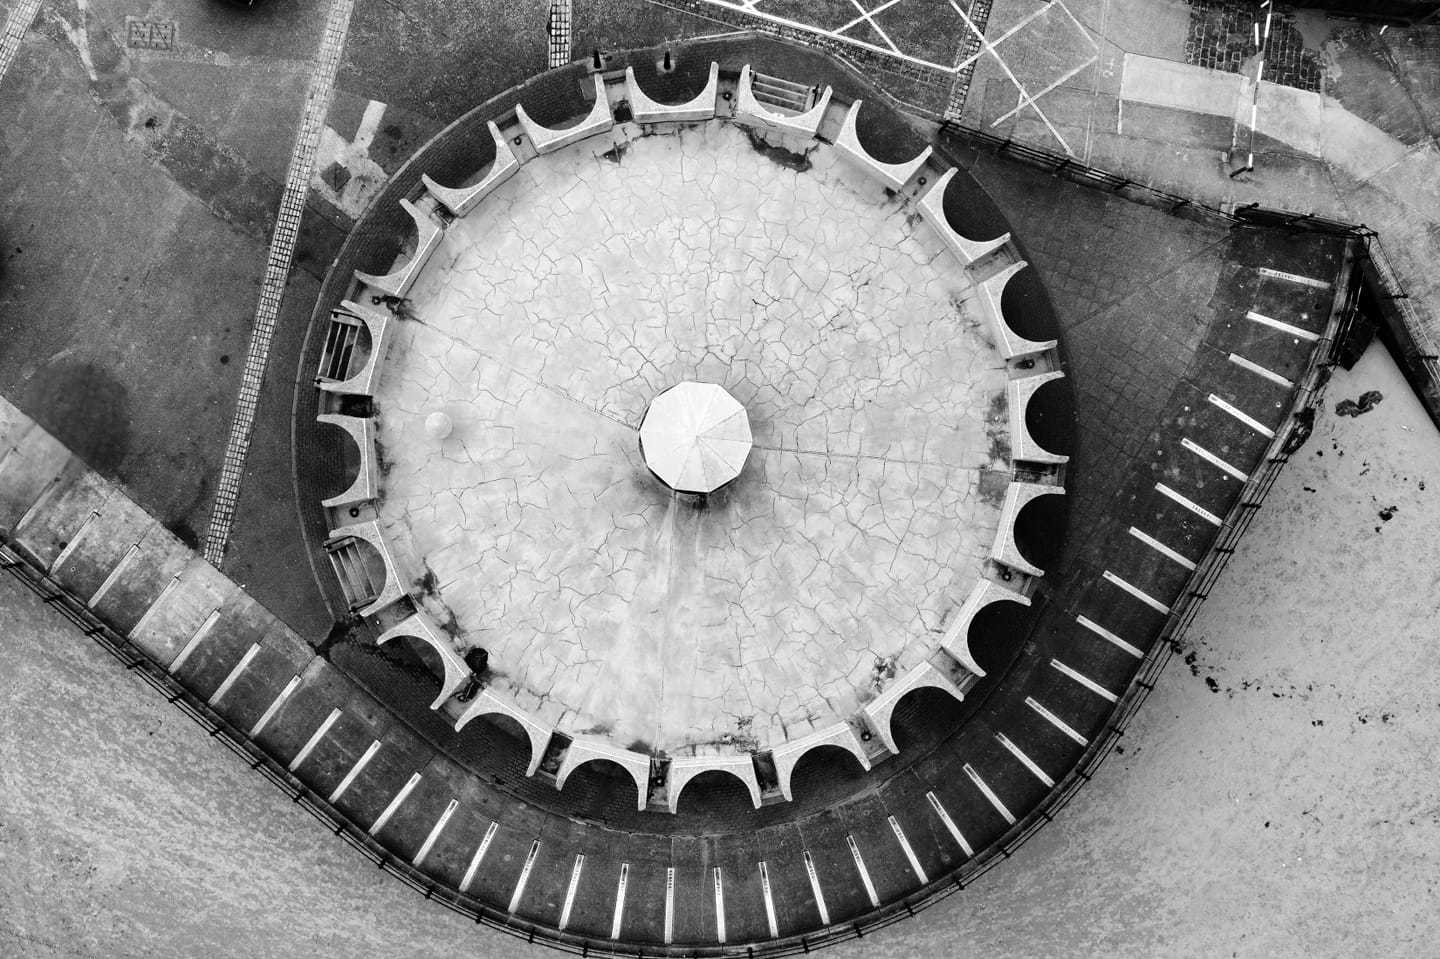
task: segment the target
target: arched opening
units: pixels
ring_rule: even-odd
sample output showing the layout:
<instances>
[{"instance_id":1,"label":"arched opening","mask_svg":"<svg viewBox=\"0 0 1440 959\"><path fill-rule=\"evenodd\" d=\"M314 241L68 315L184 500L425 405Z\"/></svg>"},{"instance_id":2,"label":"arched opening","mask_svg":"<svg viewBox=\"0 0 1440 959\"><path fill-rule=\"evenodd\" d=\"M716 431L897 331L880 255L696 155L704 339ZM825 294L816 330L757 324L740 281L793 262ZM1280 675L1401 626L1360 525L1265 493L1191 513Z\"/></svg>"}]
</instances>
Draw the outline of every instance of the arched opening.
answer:
<instances>
[{"instance_id":1,"label":"arched opening","mask_svg":"<svg viewBox=\"0 0 1440 959\"><path fill-rule=\"evenodd\" d=\"M990 679L1001 676L1019 650L1029 624L1027 608L1016 602L1001 601L990 604L980 609L971 621L967 636L967 644L972 656Z\"/></svg>"},{"instance_id":2,"label":"arched opening","mask_svg":"<svg viewBox=\"0 0 1440 959\"><path fill-rule=\"evenodd\" d=\"M928 750L947 738L959 724L963 710L963 703L948 692L932 686L921 686L905 694L897 703L891 717L891 734L902 756L907 753Z\"/></svg>"},{"instance_id":3,"label":"arched opening","mask_svg":"<svg viewBox=\"0 0 1440 959\"><path fill-rule=\"evenodd\" d=\"M794 806L802 808L828 806L841 801L854 794L857 788L869 775L850 750L831 744L822 744L806 751L792 769L790 784Z\"/></svg>"},{"instance_id":4,"label":"arched opening","mask_svg":"<svg viewBox=\"0 0 1440 959\"><path fill-rule=\"evenodd\" d=\"M630 771L610 760L597 758L586 761L572 770L561 788L561 794L565 802L572 803L581 814L610 821L633 815L638 805L637 785Z\"/></svg>"},{"instance_id":5,"label":"arched opening","mask_svg":"<svg viewBox=\"0 0 1440 959\"><path fill-rule=\"evenodd\" d=\"M1043 570L1054 569L1060 558L1068 516L1068 497L1057 494L1048 494L1035 497L1021 509L1014 523L1014 542L1022 557L1035 566Z\"/></svg>"},{"instance_id":6,"label":"arched opening","mask_svg":"<svg viewBox=\"0 0 1440 959\"><path fill-rule=\"evenodd\" d=\"M734 822L754 814L754 807L748 787L737 775L721 770L708 770L695 776L684 785L676 809L676 816L691 817L704 823L733 826Z\"/></svg>"},{"instance_id":7,"label":"arched opening","mask_svg":"<svg viewBox=\"0 0 1440 959\"><path fill-rule=\"evenodd\" d=\"M856 114L855 131L862 148L876 161L884 163L905 163L915 159L928 143L919 134L901 119L901 115L895 111L862 104Z\"/></svg>"},{"instance_id":8,"label":"arched opening","mask_svg":"<svg viewBox=\"0 0 1440 959\"><path fill-rule=\"evenodd\" d=\"M322 442L329 454L325 456L330 468L318 472L322 493L320 500L329 499L349 490L357 478L363 466L363 455L355 436L335 422L317 421L322 426L331 427ZM336 439L337 433L345 439Z\"/></svg>"},{"instance_id":9,"label":"arched opening","mask_svg":"<svg viewBox=\"0 0 1440 959\"><path fill-rule=\"evenodd\" d=\"M1029 399L1025 411L1025 426L1032 438L1047 451L1055 454L1068 456L1072 453L1074 436L1073 391L1067 378L1061 377L1049 381L1039 386Z\"/></svg>"},{"instance_id":10,"label":"arched opening","mask_svg":"<svg viewBox=\"0 0 1440 959\"><path fill-rule=\"evenodd\" d=\"M1009 232L1008 224L998 208L966 171L958 168L946 186L942 201L942 208L947 222L953 230L969 240L980 242L991 240Z\"/></svg>"},{"instance_id":11,"label":"arched opening","mask_svg":"<svg viewBox=\"0 0 1440 959\"><path fill-rule=\"evenodd\" d=\"M1045 295L1040 277L1032 266L1018 271L1007 283L1001 295L1001 310L1004 321L1015 333L1026 339L1041 342L1059 338L1058 330Z\"/></svg>"},{"instance_id":12,"label":"arched opening","mask_svg":"<svg viewBox=\"0 0 1440 959\"><path fill-rule=\"evenodd\" d=\"M527 775L532 752L531 742L525 728L516 720L500 712L478 714L456 734L454 752L472 768L483 769L508 778L521 779Z\"/></svg>"}]
</instances>

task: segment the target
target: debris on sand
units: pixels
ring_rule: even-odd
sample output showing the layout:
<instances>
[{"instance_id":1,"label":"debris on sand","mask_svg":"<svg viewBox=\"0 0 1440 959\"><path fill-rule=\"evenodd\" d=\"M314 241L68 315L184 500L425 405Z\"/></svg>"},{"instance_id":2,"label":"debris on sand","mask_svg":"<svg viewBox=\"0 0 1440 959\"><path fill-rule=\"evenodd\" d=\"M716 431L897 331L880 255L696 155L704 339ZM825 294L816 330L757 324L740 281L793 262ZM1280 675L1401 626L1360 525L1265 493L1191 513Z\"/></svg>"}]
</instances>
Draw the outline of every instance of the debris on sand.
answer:
<instances>
[{"instance_id":1,"label":"debris on sand","mask_svg":"<svg viewBox=\"0 0 1440 959\"><path fill-rule=\"evenodd\" d=\"M1377 390L1371 390L1361 394L1358 400L1345 399L1336 404L1335 413L1340 416L1353 416L1357 417L1374 409L1383 399L1383 394Z\"/></svg>"}]
</instances>

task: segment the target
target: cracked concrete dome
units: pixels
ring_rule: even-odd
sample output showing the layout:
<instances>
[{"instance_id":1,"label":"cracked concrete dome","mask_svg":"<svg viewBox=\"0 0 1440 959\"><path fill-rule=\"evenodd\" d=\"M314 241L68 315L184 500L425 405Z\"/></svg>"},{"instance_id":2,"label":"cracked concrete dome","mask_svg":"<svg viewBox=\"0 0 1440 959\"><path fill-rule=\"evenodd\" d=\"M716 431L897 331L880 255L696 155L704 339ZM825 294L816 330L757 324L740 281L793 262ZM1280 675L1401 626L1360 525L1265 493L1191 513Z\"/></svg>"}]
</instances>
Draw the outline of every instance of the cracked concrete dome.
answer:
<instances>
[{"instance_id":1,"label":"cracked concrete dome","mask_svg":"<svg viewBox=\"0 0 1440 959\"><path fill-rule=\"evenodd\" d=\"M685 381L659 394L648 407L639 431L639 439L646 464L659 479L676 491L703 494L710 493L736 478L742 470L753 443L748 417L743 406L719 385Z\"/></svg>"}]
</instances>

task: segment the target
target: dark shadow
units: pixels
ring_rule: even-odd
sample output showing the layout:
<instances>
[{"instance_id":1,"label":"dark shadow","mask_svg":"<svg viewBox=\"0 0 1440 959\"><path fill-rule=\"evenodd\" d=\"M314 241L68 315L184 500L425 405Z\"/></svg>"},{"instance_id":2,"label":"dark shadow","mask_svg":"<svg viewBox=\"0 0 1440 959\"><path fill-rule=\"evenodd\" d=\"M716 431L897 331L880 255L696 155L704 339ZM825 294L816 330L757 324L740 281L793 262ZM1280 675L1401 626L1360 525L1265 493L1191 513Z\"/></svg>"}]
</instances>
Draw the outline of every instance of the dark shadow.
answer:
<instances>
[{"instance_id":1,"label":"dark shadow","mask_svg":"<svg viewBox=\"0 0 1440 959\"><path fill-rule=\"evenodd\" d=\"M1029 629L1029 609L1018 603L1003 601L986 605L972 618L967 637L968 647L973 658L989 677L1001 675L1019 650Z\"/></svg>"},{"instance_id":2,"label":"dark shadow","mask_svg":"<svg viewBox=\"0 0 1440 959\"><path fill-rule=\"evenodd\" d=\"M335 424L317 421L317 426L327 434L330 441L325 444L329 451L333 462L333 469L326 473L320 499L323 500L338 495L348 489L357 476L361 467L361 454L357 444L347 431ZM338 434L341 438L335 439L333 434Z\"/></svg>"},{"instance_id":3,"label":"dark shadow","mask_svg":"<svg viewBox=\"0 0 1440 959\"><path fill-rule=\"evenodd\" d=\"M1032 438L1048 451L1056 454L1070 456L1073 449L1075 426L1073 407L1073 391L1067 378L1059 378L1041 385L1032 396L1025 410L1025 424Z\"/></svg>"},{"instance_id":4,"label":"dark shadow","mask_svg":"<svg viewBox=\"0 0 1440 959\"><path fill-rule=\"evenodd\" d=\"M1001 296L1001 311L1005 322L1017 335L1033 341L1043 341L1060 338L1058 328L1038 273L1033 264L1018 271L1008 282Z\"/></svg>"},{"instance_id":5,"label":"dark shadow","mask_svg":"<svg viewBox=\"0 0 1440 959\"><path fill-rule=\"evenodd\" d=\"M627 810L634 810L638 801L635 781L627 770L617 763L603 759L589 761L576 768L567 779L561 793L568 800L584 807L602 809L612 804L620 806Z\"/></svg>"},{"instance_id":6,"label":"dark shadow","mask_svg":"<svg viewBox=\"0 0 1440 959\"><path fill-rule=\"evenodd\" d=\"M753 805L747 786L736 776L725 771L713 770L699 774L686 784L681 794L677 807L677 815L700 816L733 824L736 818L751 812Z\"/></svg>"},{"instance_id":7,"label":"dark shadow","mask_svg":"<svg viewBox=\"0 0 1440 959\"><path fill-rule=\"evenodd\" d=\"M1017 549L1026 560L1043 570L1053 570L1059 562L1068 519L1068 497L1057 494L1047 494L1035 498L1021 509L1014 526L1014 539Z\"/></svg>"},{"instance_id":8,"label":"dark shadow","mask_svg":"<svg viewBox=\"0 0 1440 959\"><path fill-rule=\"evenodd\" d=\"M858 786L869 776L853 753L838 746L821 745L806 752L794 766L790 782L792 795L797 804L830 806L854 794Z\"/></svg>"},{"instance_id":9,"label":"dark shadow","mask_svg":"<svg viewBox=\"0 0 1440 959\"><path fill-rule=\"evenodd\" d=\"M911 691L900 699L892 715L891 726L892 736L902 755L910 752L927 751L949 737L960 723L963 713L963 702L943 690L926 686Z\"/></svg>"}]
</instances>

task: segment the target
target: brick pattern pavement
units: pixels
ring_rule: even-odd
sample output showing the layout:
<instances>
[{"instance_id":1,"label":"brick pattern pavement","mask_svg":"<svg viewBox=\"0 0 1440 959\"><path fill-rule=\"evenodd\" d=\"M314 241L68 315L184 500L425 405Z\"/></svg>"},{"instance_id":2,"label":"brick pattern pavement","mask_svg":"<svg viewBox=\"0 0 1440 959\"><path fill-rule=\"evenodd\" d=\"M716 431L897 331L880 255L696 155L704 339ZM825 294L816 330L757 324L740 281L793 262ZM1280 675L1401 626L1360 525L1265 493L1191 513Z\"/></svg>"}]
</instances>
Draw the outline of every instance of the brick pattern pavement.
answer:
<instances>
[{"instance_id":1,"label":"brick pattern pavement","mask_svg":"<svg viewBox=\"0 0 1440 959\"><path fill-rule=\"evenodd\" d=\"M1187 63L1226 72L1239 73L1256 54L1254 26L1258 16L1263 30L1265 14L1253 0L1190 0L1190 24L1185 46ZM1270 36L1265 44L1265 80L1316 93L1321 89L1322 67L1316 51L1306 49L1292 15L1277 11L1271 22Z\"/></svg>"},{"instance_id":2,"label":"brick pattern pavement","mask_svg":"<svg viewBox=\"0 0 1440 959\"><path fill-rule=\"evenodd\" d=\"M6 20L3 35L0 35L0 80L7 73L15 58L22 42L37 14L40 6L40 0L21 0L11 10Z\"/></svg>"},{"instance_id":3,"label":"brick pattern pavement","mask_svg":"<svg viewBox=\"0 0 1440 959\"><path fill-rule=\"evenodd\" d=\"M205 559L218 567L222 561L231 530L277 317L289 274L324 120L328 111L354 0L334 0L330 9L287 174L285 188L274 229L240 389L204 547Z\"/></svg>"}]
</instances>

